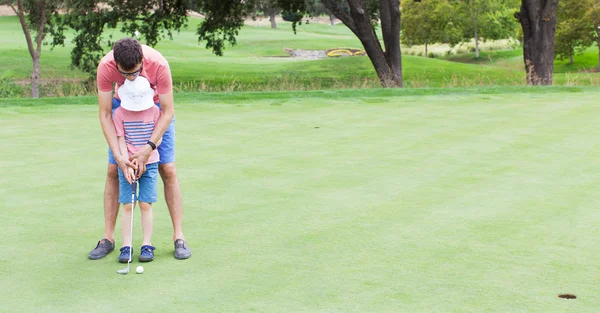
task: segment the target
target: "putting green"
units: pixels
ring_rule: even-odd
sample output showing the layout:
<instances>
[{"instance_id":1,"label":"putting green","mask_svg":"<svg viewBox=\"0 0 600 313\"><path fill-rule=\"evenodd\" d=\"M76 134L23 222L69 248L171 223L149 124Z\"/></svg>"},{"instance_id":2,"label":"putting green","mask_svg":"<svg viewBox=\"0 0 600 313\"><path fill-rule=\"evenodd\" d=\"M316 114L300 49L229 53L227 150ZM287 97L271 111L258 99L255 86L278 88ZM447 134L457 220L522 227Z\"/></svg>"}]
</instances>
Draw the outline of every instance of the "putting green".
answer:
<instances>
[{"instance_id":1,"label":"putting green","mask_svg":"<svg viewBox=\"0 0 600 313\"><path fill-rule=\"evenodd\" d=\"M598 208L600 92L594 89L564 88L507 88L490 90L350 91L299 93L177 94L177 165L184 198L184 232L194 255L186 262L172 258L172 227L162 193L155 207L155 261L144 265L144 274L117 275L117 253L97 261L87 260L87 254L103 233L102 198L106 165L106 146L97 119L97 109L93 98L2 100L0 104L0 145L4 151L0 163L0 227L5 237L0 243L0 288L2 312L104 312L121 310L167 312L592 312L598 308L600 215ZM136 218L134 241L138 253L142 230ZM558 299L560 293L576 294L577 300Z\"/></svg>"}]
</instances>

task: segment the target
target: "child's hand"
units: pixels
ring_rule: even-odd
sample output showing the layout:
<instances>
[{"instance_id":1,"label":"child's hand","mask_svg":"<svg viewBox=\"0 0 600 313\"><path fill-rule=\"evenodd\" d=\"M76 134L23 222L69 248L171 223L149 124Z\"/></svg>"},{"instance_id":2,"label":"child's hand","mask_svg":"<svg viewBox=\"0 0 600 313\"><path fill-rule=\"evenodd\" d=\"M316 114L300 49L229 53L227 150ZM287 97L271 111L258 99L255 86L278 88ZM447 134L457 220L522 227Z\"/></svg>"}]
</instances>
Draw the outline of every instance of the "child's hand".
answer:
<instances>
[{"instance_id":1,"label":"child's hand","mask_svg":"<svg viewBox=\"0 0 600 313\"><path fill-rule=\"evenodd\" d=\"M129 183L133 183L135 180L135 170L133 168L129 167L127 169L127 173L126 178Z\"/></svg>"},{"instance_id":2,"label":"child's hand","mask_svg":"<svg viewBox=\"0 0 600 313\"><path fill-rule=\"evenodd\" d=\"M138 163L137 159L133 159L132 162L134 166L134 168L129 168L130 172L129 176L132 181L135 181L136 179L136 175L139 170Z\"/></svg>"}]
</instances>

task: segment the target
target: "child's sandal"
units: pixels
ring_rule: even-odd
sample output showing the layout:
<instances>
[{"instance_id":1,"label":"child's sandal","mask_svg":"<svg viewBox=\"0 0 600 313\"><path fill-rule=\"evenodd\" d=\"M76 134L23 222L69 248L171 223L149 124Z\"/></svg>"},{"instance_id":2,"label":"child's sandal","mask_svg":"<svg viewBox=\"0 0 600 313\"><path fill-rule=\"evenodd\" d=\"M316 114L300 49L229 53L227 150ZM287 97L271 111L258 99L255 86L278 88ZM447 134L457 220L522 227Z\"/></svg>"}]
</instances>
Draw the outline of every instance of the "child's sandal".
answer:
<instances>
[{"instance_id":1,"label":"child's sandal","mask_svg":"<svg viewBox=\"0 0 600 313\"><path fill-rule=\"evenodd\" d=\"M149 245L145 245L141 247L141 252L139 257L139 261L142 262L149 262L154 260L154 250L157 249L153 246Z\"/></svg>"}]
</instances>

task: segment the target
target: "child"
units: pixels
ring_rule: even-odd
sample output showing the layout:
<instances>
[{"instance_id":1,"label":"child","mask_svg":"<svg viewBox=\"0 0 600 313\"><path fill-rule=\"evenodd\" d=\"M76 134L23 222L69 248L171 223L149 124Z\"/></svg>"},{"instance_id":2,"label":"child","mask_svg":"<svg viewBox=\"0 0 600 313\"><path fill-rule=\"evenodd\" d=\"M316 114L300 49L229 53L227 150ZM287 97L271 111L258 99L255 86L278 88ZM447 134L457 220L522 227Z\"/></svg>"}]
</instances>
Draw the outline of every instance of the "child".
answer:
<instances>
[{"instance_id":1,"label":"child","mask_svg":"<svg viewBox=\"0 0 600 313\"><path fill-rule=\"evenodd\" d=\"M160 110L153 101L154 92L147 79L141 76L137 76L132 80L126 79L123 85L117 90L122 104L113 111L113 122L118 139L120 154L130 157L148 144L156 123L160 116ZM153 260L155 247L151 245L151 238L153 227L153 218L152 205L157 199L157 185L159 154L155 148L147 161L146 170L138 180L139 193L136 199L141 210L142 219L143 241L139 258L139 262L149 262ZM132 246L131 229L132 207L131 199L132 187L128 181L134 181L136 176L133 168L129 168L126 174L119 167L119 202L124 206L121 218L123 243L118 259L119 263L128 263Z\"/></svg>"}]
</instances>

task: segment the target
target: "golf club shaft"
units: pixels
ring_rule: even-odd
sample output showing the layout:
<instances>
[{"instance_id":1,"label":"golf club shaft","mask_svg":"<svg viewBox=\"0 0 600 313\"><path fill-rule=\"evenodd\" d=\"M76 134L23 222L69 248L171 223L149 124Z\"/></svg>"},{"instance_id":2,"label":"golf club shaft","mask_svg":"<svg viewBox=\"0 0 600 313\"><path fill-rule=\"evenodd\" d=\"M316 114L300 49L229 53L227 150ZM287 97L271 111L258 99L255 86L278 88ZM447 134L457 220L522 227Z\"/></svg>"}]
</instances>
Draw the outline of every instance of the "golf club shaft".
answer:
<instances>
[{"instance_id":1,"label":"golf club shaft","mask_svg":"<svg viewBox=\"0 0 600 313\"><path fill-rule=\"evenodd\" d=\"M130 247L129 258L126 269L118 270L117 273L122 274L128 274L130 270L130 265L132 261L133 233L134 212L135 204L136 184L136 180L134 179L131 185L132 189L132 200L131 202L132 206L130 230L130 242L131 240Z\"/></svg>"},{"instance_id":2,"label":"golf club shaft","mask_svg":"<svg viewBox=\"0 0 600 313\"><path fill-rule=\"evenodd\" d=\"M132 261L133 240L133 234L134 214L135 203L136 185L136 180L133 180L132 185L131 183L132 188L131 201L132 206L131 211L132 209L131 216L130 239L131 240L130 253L128 263L128 267L129 269L129 265Z\"/></svg>"}]
</instances>

